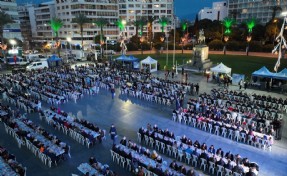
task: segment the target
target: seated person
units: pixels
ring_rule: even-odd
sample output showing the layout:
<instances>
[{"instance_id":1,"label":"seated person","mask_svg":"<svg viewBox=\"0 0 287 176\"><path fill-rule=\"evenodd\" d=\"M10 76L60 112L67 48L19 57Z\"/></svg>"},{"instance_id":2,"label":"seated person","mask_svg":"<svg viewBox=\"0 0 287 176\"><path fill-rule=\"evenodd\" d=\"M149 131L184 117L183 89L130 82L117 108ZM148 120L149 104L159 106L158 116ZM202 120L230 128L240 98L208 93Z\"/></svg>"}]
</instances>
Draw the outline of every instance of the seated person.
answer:
<instances>
[{"instance_id":1,"label":"seated person","mask_svg":"<svg viewBox=\"0 0 287 176\"><path fill-rule=\"evenodd\" d=\"M159 156L155 159L158 163L162 163L163 161L161 157L162 156L157 155Z\"/></svg>"},{"instance_id":2,"label":"seated person","mask_svg":"<svg viewBox=\"0 0 287 176\"><path fill-rule=\"evenodd\" d=\"M127 145L127 141L125 136L121 139L120 144L121 144L125 146Z\"/></svg>"},{"instance_id":3,"label":"seated person","mask_svg":"<svg viewBox=\"0 0 287 176\"><path fill-rule=\"evenodd\" d=\"M211 145L208 150L209 153L215 154L215 150L213 145Z\"/></svg>"},{"instance_id":4,"label":"seated person","mask_svg":"<svg viewBox=\"0 0 287 176\"><path fill-rule=\"evenodd\" d=\"M151 157L154 161L158 156L158 155L156 151L154 149L152 155L151 153Z\"/></svg>"},{"instance_id":5,"label":"seated person","mask_svg":"<svg viewBox=\"0 0 287 176\"><path fill-rule=\"evenodd\" d=\"M94 157L90 157L89 160L89 164L92 165L95 163L97 163L97 161Z\"/></svg>"},{"instance_id":6,"label":"seated person","mask_svg":"<svg viewBox=\"0 0 287 176\"><path fill-rule=\"evenodd\" d=\"M170 168L177 171L178 170L178 166L175 160L173 160L173 161L169 166Z\"/></svg>"}]
</instances>

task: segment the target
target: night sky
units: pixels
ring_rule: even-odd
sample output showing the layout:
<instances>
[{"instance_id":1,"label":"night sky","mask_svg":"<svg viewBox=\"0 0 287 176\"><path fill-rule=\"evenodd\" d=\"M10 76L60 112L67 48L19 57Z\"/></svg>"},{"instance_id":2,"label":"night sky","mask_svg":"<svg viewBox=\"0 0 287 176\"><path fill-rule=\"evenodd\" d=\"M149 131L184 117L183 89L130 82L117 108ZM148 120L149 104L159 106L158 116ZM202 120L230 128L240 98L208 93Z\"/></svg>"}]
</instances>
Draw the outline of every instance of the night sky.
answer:
<instances>
[{"instance_id":1,"label":"night sky","mask_svg":"<svg viewBox=\"0 0 287 176\"><path fill-rule=\"evenodd\" d=\"M212 2L221 1L223 0L175 0L175 6L176 10L175 11L177 16L181 18L182 19L191 19L189 20L195 19L195 16L199 11L201 9L204 7L210 7L212 6ZM46 2L50 0L17 0L17 3L23 4L24 3L37 3Z\"/></svg>"}]
</instances>

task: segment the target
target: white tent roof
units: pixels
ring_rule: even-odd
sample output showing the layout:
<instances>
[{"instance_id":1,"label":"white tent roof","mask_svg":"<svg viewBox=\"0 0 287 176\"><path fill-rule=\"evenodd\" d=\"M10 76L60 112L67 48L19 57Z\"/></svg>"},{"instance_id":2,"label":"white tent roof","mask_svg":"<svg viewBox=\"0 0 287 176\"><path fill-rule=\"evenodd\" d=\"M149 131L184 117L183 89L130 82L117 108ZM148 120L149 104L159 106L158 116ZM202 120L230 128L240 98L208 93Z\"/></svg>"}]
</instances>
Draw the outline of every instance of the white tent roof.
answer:
<instances>
[{"instance_id":1,"label":"white tent roof","mask_svg":"<svg viewBox=\"0 0 287 176\"><path fill-rule=\"evenodd\" d=\"M156 64L157 62L158 61L154 59L149 56L148 57L140 62L143 64Z\"/></svg>"},{"instance_id":2,"label":"white tent roof","mask_svg":"<svg viewBox=\"0 0 287 176\"><path fill-rule=\"evenodd\" d=\"M231 68L228 67L222 63L221 63L216 66L210 69L212 72L223 73L231 73Z\"/></svg>"}]
</instances>

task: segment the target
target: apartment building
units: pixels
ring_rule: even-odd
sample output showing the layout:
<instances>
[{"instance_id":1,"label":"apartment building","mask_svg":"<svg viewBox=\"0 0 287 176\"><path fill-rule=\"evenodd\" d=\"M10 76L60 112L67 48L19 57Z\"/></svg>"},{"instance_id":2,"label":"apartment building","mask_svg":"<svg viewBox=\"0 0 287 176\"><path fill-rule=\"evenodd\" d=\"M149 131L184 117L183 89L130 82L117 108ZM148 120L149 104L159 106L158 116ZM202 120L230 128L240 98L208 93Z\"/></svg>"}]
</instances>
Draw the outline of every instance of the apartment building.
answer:
<instances>
[{"instance_id":1,"label":"apartment building","mask_svg":"<svg viewBox=\"0 0 287 176\"><path fill-rule=\"evenodd\" d=\"M205 19L216 20L222 21L226 16L227 18L227 3L226 1L222 1L220 2L214 2L212 6L212 8L208 7L206 7L200 10L198 14L198 19L201 20Z\"/></svg>"},{"instance_id":2,"label":"apartment building","mask_svg":"<svg viewBox=\"0 0 287 176\"><path fill-rule=\"evenodd\" d=\"M240 23L244 22L249 19L253 18L257 19L259 23L264 24L268 22L272 19L272 15L274 12L273 10L275 6L281 7L282 11L286 11L287 9L287 0L228 0L228 13L229 17L235 18L238 23ZM276 11L275 16L276 17L280 17L281 11Z\"/></svg>"},{"instance_id":3,"label":"apartment building","mask_svg":"<svg viewBox=\"0 0 287 176\"><path fill-rule=\"evenodd\" d=\"M85 49L94 43L94 37L100 34L100 26L97 26L94 22L101 18L107 19L108 23L103 29L104 35L112 39L116 40L119 34L119 31L116 22L118 19L118 7L117 0L56 0L56 16L64 22L64 26L60 29L59 34L60 38L64 39L65 41L68 37L71 38L71 44L81 44L81 40L80 29L78 25L71 22L76 15L81 13L86 15L92 21L86 25L85 23L83 35L84 39L84 43Z\"/></svg>"},{"instance_id":4,"label":"apartment building","mask_svg":"<svg viewBox=\"0 0 287 176\"><path fill-rule=\"evenodd\" d=\"M167 17L172 21L165 28L165 32L170 30L173 28L174 22L179 23L177 18L174 15L174 11L173 0L57 0L49 2L43 3L37 6L31 5L26 5L26 11L22 9L23 17L28 14L30 21L32 35L34 42L40 42L53 40L53 32L49 25L50 20L55 16L63 21L64 25L59 31L59 36L62 41L67 41L67 38L71 38L71 45L81 45L81 40L80 29L77 24L72 22L76 15L81 13L86 15L90 19L90 23L85 24L83 34L85 49L94 43L94 37L100 34L100 27L94 22L101 18L107 19L108 24L102 28L105 36L109 37L109 40L117 40L120 35L120 31L116 23L119 19L126 20L127 23L124 31L127 38L132 37L136 32L133 22L138 18L147 18L152 15L155 19L153 23L153 35L157 32L161 32L161 26L158 21L162 17ZM147 25L145 25L143 29L143 35L147 37Z\"/></svg>"},{"instance_id":5,"label":"apartment building","mask_svg":"<svg viewBox=\"0 0 287 176\"><path fill-rule=\"evenodd\" d=\"M167 17L171 22L166 26L165 31L169 31L173 28L175 19L174 12L174 0L119 0L118 2L119 14L119 18L124 19L127 21L126 32L126 36L129 38L136 34L136 29L134 25L133 26L134 21L141 19L139 18L147 19L149 15L150 16L154 16L155 20L153 24L153 35L157 32L161 32L161 26L159 23L159 19L162 17ZM143 35L147 37L147 27L146 24L143 28Z\"/></svg>"},{"instance_id":6,"label":"apartment building","mask_svg":"<svg viewBox=\"0 0 287 176\"><path fill-rule=\"evenodd\" d=\"M4 38L8 39L12 39L16 38L20 40L23 40L21 33L20 23L19 16L17 9L17 7L16 0L0 0L0 10L5 12L9 15L11 16L11 17L14 21L14 23L11 23L4 26L3 33Z\"/></svg>"},{"instance_id":7,"label":"apartment building","mask_svg":"<svg viewBox=\"0 0 287 176\"><path fill-rule=\"evenodd\" d=\"M26 4L28 5L22 5L18 6L17 11L18 9L19 18L20 22L21 32L23 39L23 48L27 49L31 49L29 47L33 40L32 35L31 24L30 20L29 9L32 5L30 4Z\"/></svg>"}]
</instances>

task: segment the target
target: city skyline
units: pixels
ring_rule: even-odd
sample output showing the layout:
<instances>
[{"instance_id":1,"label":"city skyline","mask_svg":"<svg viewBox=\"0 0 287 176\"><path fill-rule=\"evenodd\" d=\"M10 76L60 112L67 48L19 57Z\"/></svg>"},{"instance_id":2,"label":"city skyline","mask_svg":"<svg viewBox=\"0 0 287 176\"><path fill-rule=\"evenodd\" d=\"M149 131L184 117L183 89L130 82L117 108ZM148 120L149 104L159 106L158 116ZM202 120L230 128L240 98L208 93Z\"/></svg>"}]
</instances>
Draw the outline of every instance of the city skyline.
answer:
<instances>
[{"instance_id":1,"label":"city skyline","mask_svg":"<svg viewBox=\"0 0 287 176\"><path fill-rule=\"evenodd\" d=\"M182 19L187 19L191 20L195 19L196 14L204 7L210 7L212 6L212 2L216 2L221 0L175 0L175 10L176 16L177 16ZM37 4L50 1L52 0L16 0L17 2L17 4L21 4L28 3Z\"/></svg>"}]
</instances>

